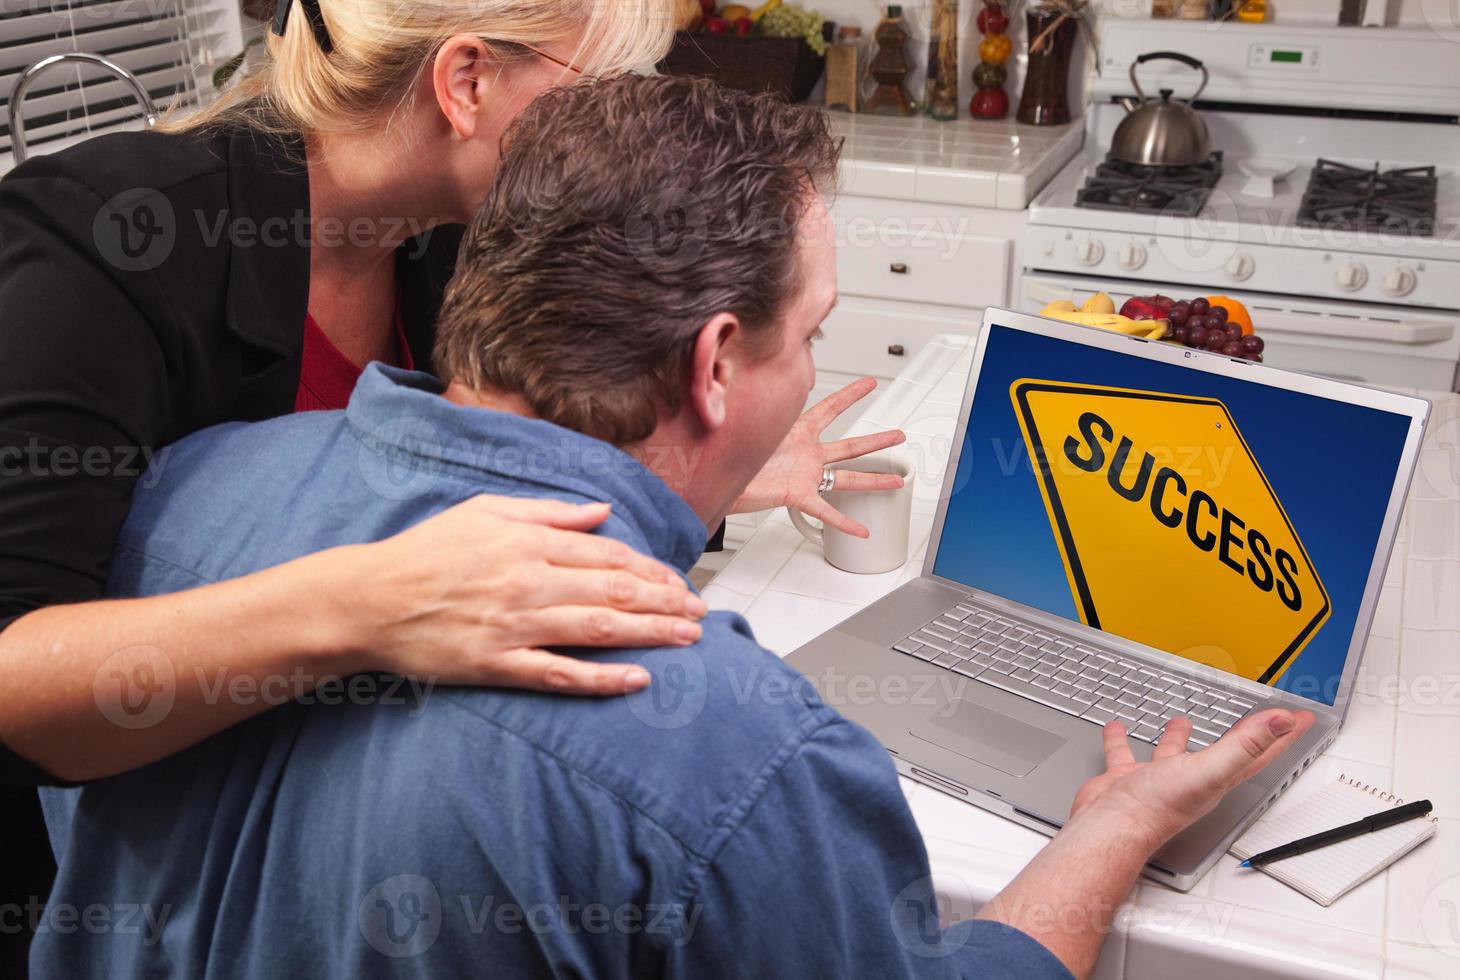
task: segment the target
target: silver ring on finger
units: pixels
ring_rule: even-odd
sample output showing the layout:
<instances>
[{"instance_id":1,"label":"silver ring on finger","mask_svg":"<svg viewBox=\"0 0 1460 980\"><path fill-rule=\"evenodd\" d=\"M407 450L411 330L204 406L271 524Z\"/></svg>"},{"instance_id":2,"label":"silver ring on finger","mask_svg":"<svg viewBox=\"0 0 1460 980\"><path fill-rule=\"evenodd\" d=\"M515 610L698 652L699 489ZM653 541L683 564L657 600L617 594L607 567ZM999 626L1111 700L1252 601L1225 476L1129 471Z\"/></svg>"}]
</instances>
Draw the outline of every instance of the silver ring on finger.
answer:
<instances>
[{"instance_id":1,"label":"silver ring on finger","mask_svg":"<svg viewBox=\"0 0 1460 980\"><path fill-rule=\"evenodd\" d=\"M817 494L824 494L831 491L835 488L836 478L836 471L829 467L825 467L823 471L822 477L817 489Z\"/></svg>"}]
</instances>

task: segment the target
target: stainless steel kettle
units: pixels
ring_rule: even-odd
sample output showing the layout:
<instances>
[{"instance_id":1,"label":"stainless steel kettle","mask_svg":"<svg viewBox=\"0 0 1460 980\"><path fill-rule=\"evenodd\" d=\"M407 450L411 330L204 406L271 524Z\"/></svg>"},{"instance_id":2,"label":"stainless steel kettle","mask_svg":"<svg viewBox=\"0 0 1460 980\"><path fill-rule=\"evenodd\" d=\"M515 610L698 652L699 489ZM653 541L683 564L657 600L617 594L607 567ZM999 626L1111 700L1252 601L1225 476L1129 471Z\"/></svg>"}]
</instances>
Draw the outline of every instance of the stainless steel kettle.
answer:
<instances>
[{"instance_id":1,"label":"stainless steel kettle","mask_svg":"<svg viewBox=\"0 0 1460 980\"><path fill-rule=\"evenodd\" d=\"M1204 162L1208 157L1208 131L1204 121L1192 105L1204 90L1210 75L1200 60L1177 52L1160 51L1143 54L1130 66L1130 79L1140 100L1139 104L1126 100L1125 104L1128 114L1120 123L1113 136L1110 157L1123 162L1152 166L1181 166ZM1141 88L1136 76L1137 67L1153 60L1175 60L1202 72L1202 80L1195 93L1184 101L1172 101L1173 89L1161 89L1159 101L1149 98Z\"/></svg>"}]
</instances>

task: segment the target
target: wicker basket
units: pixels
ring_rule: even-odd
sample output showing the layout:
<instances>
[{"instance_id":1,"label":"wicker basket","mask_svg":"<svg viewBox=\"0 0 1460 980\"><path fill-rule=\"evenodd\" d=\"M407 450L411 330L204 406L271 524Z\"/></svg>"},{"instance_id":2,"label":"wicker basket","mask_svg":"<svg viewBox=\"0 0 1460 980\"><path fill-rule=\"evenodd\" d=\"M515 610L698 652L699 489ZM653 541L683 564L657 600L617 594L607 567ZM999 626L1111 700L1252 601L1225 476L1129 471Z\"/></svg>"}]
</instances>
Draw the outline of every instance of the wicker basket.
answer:
<instances>
[{"instance_id":1,"label":"wicker basket","mask_svg":"<svg viewBox=\"0 0 1460 980\"><path fill-rule=\"evenodd\" d=\"M745 37L724 34L678 32L670 52L658 66L660 71L668 74L710 77L729 88L754 92L770 91L796 102L804 101L810 94L824 70L825 58L814 53L804 41L794 38Z\"/></svg>"}]
</instances>

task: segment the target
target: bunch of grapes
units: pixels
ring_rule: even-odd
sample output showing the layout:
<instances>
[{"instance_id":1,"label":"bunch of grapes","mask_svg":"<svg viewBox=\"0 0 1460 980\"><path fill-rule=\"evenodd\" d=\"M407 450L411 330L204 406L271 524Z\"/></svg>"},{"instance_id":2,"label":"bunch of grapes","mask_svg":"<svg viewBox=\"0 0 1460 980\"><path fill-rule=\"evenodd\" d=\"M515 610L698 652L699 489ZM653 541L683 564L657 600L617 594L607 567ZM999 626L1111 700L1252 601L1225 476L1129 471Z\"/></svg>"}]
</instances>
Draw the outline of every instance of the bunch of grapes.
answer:
<instances>
[{"instance_id":1,"label":"bunch of grapes","mask_svg":"<svg viewBox=\"0 0 1460 980\"><path fill-rule=\"evenodd\" d=\"M819 57L826 54L827 44L823 36L823 17L816 11L782 3L764 14L760 21L761 33L766 36L784 38L802 38Z\"/></svg>"},{"instance_id":2,"label":"bunch of grapes","mask_svg":"<svg viewBox=\"0 0 1460 980\"><path fill-rule=\"evenodd\" d=\"M1167 314L1170 327L1169 339L1190 347L1204 349L1260 362L1265 345L1263 339L1253 334L1244 336L1238 324L1228 322L1228 311L1220 305L1213 305L1202 296L1192 300L1176 302Z\"/></svg>"}]
</instances>

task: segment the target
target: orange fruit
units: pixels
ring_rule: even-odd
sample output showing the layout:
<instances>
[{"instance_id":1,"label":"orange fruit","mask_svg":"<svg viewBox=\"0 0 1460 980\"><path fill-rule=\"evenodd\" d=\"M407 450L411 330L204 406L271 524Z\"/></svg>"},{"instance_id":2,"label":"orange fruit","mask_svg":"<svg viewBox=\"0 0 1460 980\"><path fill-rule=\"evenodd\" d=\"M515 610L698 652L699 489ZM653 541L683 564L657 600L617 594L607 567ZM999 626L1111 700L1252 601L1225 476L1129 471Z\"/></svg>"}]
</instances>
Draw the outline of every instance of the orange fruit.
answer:
<instances>
[{"instance_id":1,"label":"orange fruit","mask_svg":"<svg viewBox=\"0 0 1460 980\"><path fill-rule=\"evenodd\" d=\"M1012 43L1008 36L1003 34L991 34L984 37L979 46L979 52L981 60L988 63L998 65L1003 64L1011 54L1012 48Z\"/></svg>"},{"instance_id":2,"label":"orange fruit","mask_svg":"<svg viewBox=\"0 0 1460 980\"><path fill-rule=\"evenodd\" d=\"M1228 321L1240 325L1243 336L1254 334L1254 326L1249 312L1244 304L1230 297L1222 295L1213 295L1205 297L1212 306L1222 306L1228 312Z\"/></svg>"}]
</instances>

